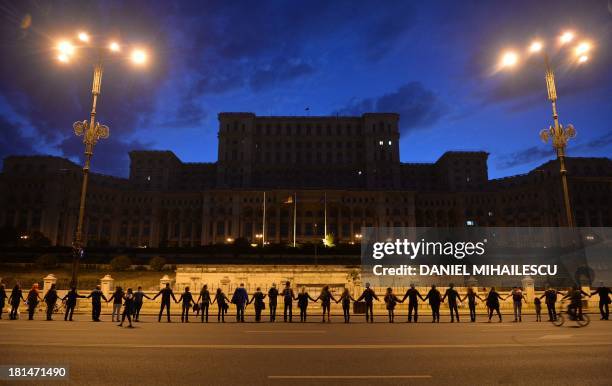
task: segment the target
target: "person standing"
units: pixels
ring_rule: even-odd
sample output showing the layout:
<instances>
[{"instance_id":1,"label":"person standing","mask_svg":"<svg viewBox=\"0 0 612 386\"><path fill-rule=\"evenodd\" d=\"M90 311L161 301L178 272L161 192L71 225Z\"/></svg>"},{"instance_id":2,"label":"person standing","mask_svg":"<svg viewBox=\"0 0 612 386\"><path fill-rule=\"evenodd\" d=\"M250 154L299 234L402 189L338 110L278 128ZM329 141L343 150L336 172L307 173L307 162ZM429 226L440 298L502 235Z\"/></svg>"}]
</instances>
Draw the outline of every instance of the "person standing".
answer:
<instances>
[{"instance_id":1,"label":"person standing","mask_svg":"<svg viewBox=\"0 0 612 386\"><path fill-rule=\"evenodd\" d=\"M210 304L214 304L216 301L218 305L218 322L225 322L224 317L227 311L228 307L227 303L225 303L230 301L224 293L223 293L221 288L218 288L216 292L215 298L214 298L212 303Z\"/></svg>"},{"instance_id":2,"label":"person standing","mask_svg":"<svg viewBox=\"0 0 612 386\"><path fill-rule=\"evenodd\" d=\"M4 284L0 284L0 321L2 318L2 316L5 305L5 302L7 298L5 287L5 285Z\"/></svg>"},{"instance_id":3,"label":"person standing","mask_svg":"<svg viewBox=\"0 0 612 386\"><path fill-rule=\"evenodd\" d=\"M58 296L56 288L56 284L51 284L50 288L45 295L43 299L43 300L46 304L46 318L47 322L52 320L52 316L56 303L59 297Z\"/></svg>"},{"instance_id":4,"label":"person standing","mask_svg":"<svg viewBox=\"0 0 612 386\"><path fill-rule=\"evenodd\" d=\"M442 298L442 303L448 297L448 304L450 312L451 319L451 323L454 323L455 316L458 323L460 322L459 318L458 307L458 301L460 300L460 296L458 292L454 288L454 284L450 283L448 288Z\"/></svg>"},{"instance_id":5,"label":"person standing","mask_svg":"<svg viewBox=\"0 0 612 386\"><path fill-rule=\"evenodd\" d=\"M388 311L389 323L394 323L394 310L399 300L393 293L391 287L388 287L385 295L384 300L386 307Z\"/></svg>"},{"instance_id":6,"label":"person standing","mask_svg":"<svg viewBox=\"0 0 612 386\"><path fill-rule=\"evenodd\" d=\"M201 290L200 293L197 303L201 305L200 307L201 309L201 321L203 324L204 318L208 324L209 308L209 306L211 302L211 300L210 293L206 284L205 284Z\"/></svg>"},{"instance_id":7,"label":"person standing","mask_svg":"<svg viewBox=\"0 0 612 386\"><path fill-rule=\"evenodd\" d=\"M151 300L151 298L146 295L143 291L141 286L138 286L137 290L134 294L133 318L135 322L139 322L139 316L141 309L143 305L144 298Z\"/></svg>"},{"instance_id":8,"label":"person standing","mask_svg":"<svg viewBox=\"0 0 612 386\"><path fill-rule=\"evenodd\" d=\"M184 291L176 302L179 303L182 301L181 322L184 323L182 322L188 323L189 312L191 308L192 303L196 304L195 303L189 287L185 287Z\"/></svg>"},{"instance_id":9,"label":"person standing","mask_svg":"<svg viewBox=\"0 0 612 386\"><path fill-rule=\"evenodd\" d=\"M331 302L332 300L336 302L336 300L333 295L329 289L329 286L325 285L322 289L320 294L315 301L320 299L322 303L322 322L325 323L326 321L325 317L327 316L327 322L331 322L330 317Z\"/></svg>"},{"instance_id":10,"label":"person standing","mask_svg":"<svg viewBox=\"0 0 612 386\"><path fill-rule=\"evenodd\" d=\"M370 283L365 283L365 289L361 295L356 301L358 302L364 299L366 307L365 312L366 322L373 323L374 316L373 311L373 300L379 300L374 291L370 287Z\"/></svg>"},{"instance_id":11,"label":"person standing","mask_svg":"<svg viewBox=\"0 0 612 386\"><path fill-rule=\"evenodd\" d=\"M486 303L489 311L488 322L490 322L495 310L499 318L499 322L502 322L502 316L500 310L500 305L499 300L503 298L496 292L494 287L491 287L486 299Z\"/></svg>"},{"instance_id":12,"label":"person standing","mask_svg":"<svg viewBox=\"0 0 612 386\"><path fill-rule=\"evenodd\" d=\"M73 321L73 313L77 303L77 298L85 298L86 296L78 294L75 286L72 286L70 290L61 300L66 302L66 309L64 317L64 321Z\"/></svg>"},{"instance_id":13,"label":"person standing","mask_svg":"<svg viewBox=\"0 0 612 386\"><path fill-rule=\"evenodd\" d=\"M537 322L541 322L541 302L540 298L536 296L535 298L534 296L534 305L536 316L536 320Z\"/></svg>"},{"instance_id":14,"label":"person standing","mask_svg":"<svg viewBox=\"0 0 612 386\"><path fill-rule=\"evenodd\" d=\"M512 297L513 302L514 318L514 322L522 322L522 304L524 300L526 304L526 298L521 289L515 286L511 292L504 300L509 299L507 298Z\"/></svg>"},{"instance_id":15,"label":"person standing","mask_svg":"<svg viewBox=\"0 0 612 386\"><path fill-rule=\"evenodd\" d=\"M350 322L350 308L351 300L354 301L356 300L351 296L348 288L345 288L339 299L335 302L337 303L341 302L342 304L344 320L345 324Z\"/></svg>"},{"instance_id":16,"label":"person standing","mask_svg":"<svg viewBox=\"0 0 612 386\"><path fill-rule=\"evenodd\" d=\"M405 294L401 301L402 304L408 297L409 302L408 305L408 317L407 322L410 323L412 322L412 316L414 311L414 322L417 323L418 319L418 298L425 300L420 294L416 288L414 284L410 284L410 287Z\"/></svg>"},{"instance_id":17,"label":"person standing","mask_svg":"<svg viewBox=\"0 0 612 386\"><path fill-rule=\"evenodd\" d=\"M426 296L423 300L425 301L429 299L429 303L432 311L432 323L439 323L440 317L440 313L441 293L437 290L436 285L432 285L431 288Z\"/></svg>"},{"instance_id":18,"label":"person standing","mask_svg":"<svg viewBox=\"0 0 612 386\"><path fill-rule=\"evenodd\" d=\"M547 289L544 293L539 299L545 298L545 303L547 307L549 317L549 321L553 321L557 319L556 304L559 295L565 295L550 286L549 285Z\"/></svg>"},{"instance_id":19,"label":"person standing","mask_svg":"<svg viewBox=\"0 0 612 386\"><path fill-rule=\"evenodd\" d=\"M467 292L464 298L459 300L463 302L467 299L468 301L469 310L470 314L470 321L475 323L476 319L476 298L477 298L482 301L484 300L474 291L473 287L469 286L467 290Z\"/></svg>"},{"instance_id":20,"label":"person standing","mask_svg":"<svg viewBox=\"0 0 612 386\"><path fill-rule=\"evenodd\" d=\"M154 301L158 296L162 296L161 300L160 311L158 317L158 322L161 322L161 319L164 309L166 309L167 315L167 322L171 322L170 317L170 298L177 302L169 283L166 283L165 287L158 292L153 298Z\"/></svg>"},{"instance_id":21,"label":"person standing","mask_svg":"<svg viewBox=\"0 0 612 386\"><path fill-rule=\"evenodd\" d=\"M261 313L264 308L265 310L265 304L263 300L267 296L262 292L260 287L257 287L256 290L248 304L250 304L254 302L255 316L255 321L259 323L261 320Z\"/></svg>"},{"instance_id":22,"label":"person standing","mask_svg":"<svg viewBox=\"0 0 612 386\"><path fill-rule=\"evenodd\" d=\"M289 281L287 281L284 289L282 294L284 301L284 322L292 322L292 303L295 298L293 290Z\"/></svg>"},{"instance_id":23,"label":"person standing","mask_svg":"<svg viewBox=\"0 0 612 386\"><path fill-rule=\"evenodd\" d=\"M609 320L609 306L611 302L610 295L612 291L609 287L605 287L602 282L600 286L594 291L590 295L590 296L598 294L599 298L599 307L601 316L601 320Z\"/></svg>"},{"instance_id":24,"label":"person standing","mask_svg":"<svg viewBox=\"0 0 612 386\"><path fill-rule=\"evenodd\" d=\"M9 303L11 306L10 317L9 315L10 320L16 320L17 318L19 306L21 301L25 302L22 291L19 285L20 284L16 284L13 289L9 298Z\"/></svg>"},{"instance_id":25,"label":"person standing","mask_svg":"<svg viewBox=\"0 0 612 386\"><path fill-rule=\"evenodd\" d=\"M39 290L38 291L39 286L38 283L34 283L32 287L27 296L28 312L28 320L33 320L34 318L34 314L36 310L36 308L40 299L42 302L42 298L40 297Z\"/></svg>"},{"instance_id":26,"label":"person standing","mask_svg":"<svg viewBox=\"0 0 612 386\"><path fill-rule=\"evenodd\" d=\"M276 316L277 302L277 298L279 294L278 290L275 283L272 283L272 287L270 288L268 292L269 304L270 322L275 322Z\"/></svg>"},{"instance_id":27,"label":"person standing","mask_svg":"<svg viewBox=\"0 0 612 386\"><path fill-rule=\"evenodd\" d=\"M132 288L128 288L126 293L123 296L124 303L124 307L120 322L117 326L122 327L125 320L127 318L129 323L128 328L133 328L131 317L134 312L134 296Z\"/></svg>"},{"instance_id":28,"label":"person standing","mask_svg":"<svg viewBox=\"0 0 612 386\"><path fill-rule=\"evenodd\" d=\"M248 293L244 287L244 283L240 283L240 286L235 291L230 302L236 305L236 322L244 322L244 314L246 305L248 302Z\"/></svg>"},{"instance_id":29,"label":"person standing","mask_svg":"<svg viewBox=\"0 0 612 386\"><path fill-rule=\"evenodd\" d=\"M97 287L86 297L92 299L92 320L95 322L100 322L101 306L101 300L108 301L101 290L99 285L95 286Z\"/></svg>"},{"instance_id":30,"label":"person standing","mask_svg":"<svg viewBox=\"0 0 612 386\"><path fill-rule=\"evenodd\" d=\"M309 300L315 302L317 301L311 297L310 296L306 290L305 286L304 288L303 286L297 296L298 307L300 311L300 322L306 322L307 320L307 309Z\"/></svg>"},{"instance_id":31,"label":"person standing","mask_svg":"<svg viewBox=\"0 0 612 386\"><path fill-rule=\"evenodd\" d=\"M107 302L113 301L112 320L114 322L120 322L121 314L121 309L123 302L124 296L124 292L121 286L117 286L115 291L107 301Z\"/></svg>"}]
</instances>

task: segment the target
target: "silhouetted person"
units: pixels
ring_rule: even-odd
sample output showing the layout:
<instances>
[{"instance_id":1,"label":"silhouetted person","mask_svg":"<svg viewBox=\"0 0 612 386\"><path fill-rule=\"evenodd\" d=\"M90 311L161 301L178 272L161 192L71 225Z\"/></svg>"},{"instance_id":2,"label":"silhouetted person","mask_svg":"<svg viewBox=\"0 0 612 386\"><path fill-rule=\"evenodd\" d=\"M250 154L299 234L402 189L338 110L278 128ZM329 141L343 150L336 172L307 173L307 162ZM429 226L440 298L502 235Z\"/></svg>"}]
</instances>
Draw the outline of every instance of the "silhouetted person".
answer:
<instances>
[{"instance_id":1,"label":"silhouetted person","mask_svg":"<svg viewBox=\"0 0 612 386\"><path fill-rule=\"evenodd\" d=\"M139 317L141 309L143 305L144 298L151 300L151 298L144 293L141 286L139 286L134 294L134 307L133 311L134 320L135 322L139 322Z\"/></svg>"},{"instance_id":2,"label":"silhouetted person","mask_svg":"<svg viewBox=\"0 0 612 386\"><path fill-rule=\"evenodd\" d=\"M72 286L70 290L61 300L66 302L66 309L65 313L64 320L72 321L73 313L77 303L77 298L86 298L86 296L80 295L78 294L75 286Z\"/></svg>"},{"instance_id":3,"label":"silhouetted person","mask_svg":"<svg viewBox=\"0 0 612 386\"><path fill-rule=\"evenodd\" d=\"M13 289L9 298L9 303L11 306L10 316L10 320L16 320L20 303L22 301L26 302L25 301L22 291L19 285L20 284L16 284Z\"/></svg>"},{"instance_id":4,"label":"silhouetted person","mask_svg":"<svg viewBox=\"0 0 612 386\"><path fill-rule=\"evenodd\" d=\"M373 313L373 300L379 300L374 291L370 287L370 283L366 283L365 286L366 287L362 294L356 301L364 300L366 307L365 312L366 322L373 323L374 314Z\"/></svg>"},{"instance_id":5,"label":"silhouetted person","mask_svg":"<svg viewBox=\"0 0 612 386\"><path fill-rule=\"evenodd\" d=\"M228 307L227 302L231 301L227 298L227 296L222 292L221 288L218 288L212 303L211 304L217 302L218 306L218 322L225 322L224 317L227 311Z\"/></svg>"},{"instance_id":6,"label":"silhouetted person","mask_svg":"<svg viewBox=\"0 0 612 386\"><path fill-rule=\"evenodd\" d=\"M158 322L161 322L161 319L164 309L166 309L167 315L167 322L171 322L170 317L170 301L171 297L176 303L176 299L172 290L169 283L166 283L165 287L156 294L153 298L154 301L158 296L162 296L161 300L160 311L158 317Z\"/></svg>"},{"instance_id":7,"label":"silhouetted person","mask_svg":"<svg viewBox=\"0 0 612 386\"><path fill-rule=\"evenodd\" d=\"M389 323L394 323L394 310L397 304L400 300L393 294L392 289L391 287L388 287L385 294L384 299L385 304L388 311Z\"/></svg>"},{"instance_id":8,"label":"silhouetted person","mask_svg":"<svg viewBox=\"0 0 612 386\"><path fill-rule=\"evenodd\" d=\"M454 284L450 283L448 288L442 298L442 303L448 297L448 304L450 312L451 319L451 323L454 323L455 315L458 323L459 322L458 303L460 300L460 296L458 292L454 288Z\"/></svg>"},{"instance_id":9,"label":"silhouetted person","mask_svg":"<svg viewBox=\"0 0 612 386\"><path fill-rule=\"evenodd\" d=\"M549 321L555 321L557 316L556 308L556 304L558 295L565 295L550 286L548 288L540 298L540 299L545 298L545 303L547 307L549 317Z\"/></svg>"},{"instance_id":10,"label":"silhouetted person","mask_svg":"<svg viewBox=\"0 0 612 386\"><path fill-rule=\"evenodd\" d=\"M101 308L101 304L102 298L104 301L108 301L101 290L99 285L95 286L97 287L86 297L92 299L92 319L95 323L100 321Z\"/></svg>"},{"instance_id":11,"label":"silhouetted person","mask_svg":"<svg viewBox=\"0 0 612 386\"><path fill-rule=\"evenodd\" d=\"M429 302L432 312L432 323L439 323L440 317L440 312L441 294L434 284L431 288L426 296L423 300L425 301L429 300Z\"/></svg>"},{"instance_id":12,"label":"silhouetted person","mask_svg":"<svg viewBox=\"0 0 612 386\"><path fill-rule=\"evenodd\" d=\"M506 298L512 297L513 302L514 318L514 322L522 322L522 304L524 300L526 304L526 298L522 291L519 287L514 287L510 294Z\"/></svg>"},{"instance_id":13,"label":"silhouetted person","mask_svg":"<svg viewBox=\"0 0 612 386\"><path fill-rule=\"evenodd\" d=\"M34 314L36 310L36 308L40 299L42 302L42 298L40 296L38 289L38 283L34 283L31 289L28 293L27 297L28 311L28 317L29 321L34 319Z\"/></svg>"},{"instance_id":14,"label":"silhouetted person","mask_svg":"<svg viewBox=\"0 0 612 386\"><path fill-rule=\"evenodd\" d=\"M192 303L196 304L195 303L189 287L187 286L184 291L176 302L179 303L182 301L181 322L189 323L188 318Z\"/></svg>"},{"instance_id":15,"label":"silhouetted person","mask_svg":"<svg viewBox=\"0 0 612 386\"><path fill-rule=\"evenodd\" d=\"M124 296L125 294L121 286L117 286L115 291L107 301L107 302L113 301L112 318L112 322L120 322L121 313L121 309L123 302Z\"/></svg>"},{"instance_id":16,"label":"silhouetted person","mask_svg":"<svg viewBox=\"0 0 612 386\"><path fill-rule=\"evenodd\" d=\"M577 318L582 321L582 295L589 297L590 295L582 290L575 284L562 299L570 299L570 304L568 307L568 314L573 318Z\"/></svg>"},{"instance_id":17,"label":"silhouetted person","mask_svg":"<svg viewBox=\"0 0 612 386\"><path fill-rule=\"evenodd\" d=\"M461 301L464 302L467 298L468 302L469 309L470 315L470 321L475 323L476 319L476 298L477 298L482 301L483 299L477 294L476 293L472 287L470 287L472 286L468 287L467 292L465 296Z\"/></svg>"},{"instance_id":18,"label":"silhouetted person","mask_svg":"<svg viewBox=\"0 0 612 386\"><path fill-rule=\"evenodd\" d=\"M261 313L262 311L265 307L264 299L266 296L262 291L261 293L261 288L257 286L256 290L248 304L254 303L255 315L255 321L260 323L261 319Z\"/></svg>"},{"instance_id":19,"label":"silhouetted person","mask_svg":"<svg viewBox=\"0 0 612 386\"><path fill-rule=\"evenodd\" d=\"M121 318L120 324L117 326L122 327L125 320L127 318L129 323L128 327L133 328L131 317L134 312L134 295L132 289L128 288L126 293L123 295L124 305L123 312Z\"/></svg>"},{"instance_id":20,"label":"silhouetted person","mask_svg":"<svg viewBox=\"0 0 612 386\"><path fill-rule=\"evenodd\" d=\"M0 284L0 319L2 319L3 309L4 311L5 304L7 297L6 293L5 286L4 284Z\"/></svg>"},{"instance_id":21,"label":"silhouetted person","mask_svg":"<svg viewBox=\"0 0 612 386\"><path fill-rule=\"evenodd\" d=\"M537 322L541 322L541 302L540 298L536 296L535 298L534 296L534 305L536 316L536 320Z\"/></svg>"},{"instance_id":22,"label":"silhouetted person","mask_svg":"<svg viewBox=\"0 0 612 386\"><path fill-rule=\"evenodd\" d=\"M244 322L244 316L246 304L248 303L248 293L244 287L244 283L240 283L240 287L237 288L234 292L231 302L236 305L236 322Z\"/></svg>"},{"instance_id":23,"label":"silhouetted person","mask_svg":"<svg viewBox=\"0 0 612 386\"><path fill-rule=\"evenodd\" d=\"M327 316L327 322L331 322L330 318L331 300L336 301L336 300L329 289L329 286L325 285L322 289L320 294L316 300L321 300L322 304L322 322L326 322L326 314Z\"/></svg>"},{"instance_id":24,"label":"silhouetted person","mask_svg":"<svg viewBox=\"0 0 612 386\"><path fill-rule=\"evenodd\" d=\"M277 302L277 298L279 294L278 290L275 283L273 283L271 288L270 288L268 292L269 304L270 322L275 322L276 316Z\"/></svg>"},{"instance_id":25,"label":"silhouetted person","mask_svg":"<svg viewBox=\"0 0 612 386\"><path fill-rule=\"evenodd\" d=\"M204 322L204 318L208 323L209 310L209 306L211 303L211 297L207 285L204 285L200 293L197 303L201 304L201 318L201 322ZM201 299L201 303L200 302Z\"/></svg>"},{"instance_id":26,"label":"silhouetted person","mask_svg":"<svg viewBox=\"0 0 612 386\"><path fill-rule=\"evenodd\" d=\"M297 299L298 307L300 311L300 322L306 322L307 320L307 309L309 300L315 302L316 300L311 297L310 296L306 290L305 286L304 288L303 286L297 296Z\"/></svg>"},{"instance_id":27,"label":"silhouetted person","mask_svg":"<svg viewBox=\"0 0 612 386\"><path fill-rule=\"evenodd\" d=\"M412 316L414 312L414 318L415 324L418 320L418 299L425 300L420 294L416 288L414 284L410 284L410 287L405 294L401 301L402 303L408 298L409 303L408 304L408 317L407 322L412 322Z\"/></svg>"},{"instance_id":28,"label":"silhouetted person","mask_svg":"<svg viewBox=\"0 0 612 386\"><path fill-rule=\"evenodd\" d=\"M499 322L502 322L502 316L500 312L500 305L499 300L503 298L496 292L494 287L491 287L486 299L486 303L489 312L488 317L488 322L490 322L495 310L499 318Z\"/></svg>"},{"instance_id":29,"label":"silhouetted person","mask_svg":"<svg viewBox=\"0 0 612 386\"><path fill-rule=\"evenodd\" d=\"M601 316L601 320L609 320L609 304L611 303L610 294L612 294L612 290L608 287L603 286L603 283L600 284L602 285L590 294L592 295L598 294L599 298L599 307Z\"/></svg>"},{"instance_id":30,"label":"silhouetted person","mask_svg":"<svg viewBox=\"0 0 612 386\"><path fill-rule=\"evenodd\" d=\"M351 296L349 291L348 288L345 288L339 299L335 302L337 303L341 302L342 304L344 320L345 324L350 322L350 308L351 300L354 301L356 300Z\"/></svg>"},{"instance_id":31,"label":"silhouetted person","mask_svg":"<svg viewBox=\"0 0 612 386\"><path fill-rule=\"evenodd\" d=\"M282 293L283 298L284 302L284 322L292 322L292 303L295 298L293 290L289 281L287 281L285 288Z\"/></svg>"},{"instance_id":32,"label":"silhouetted person","mask_svg":"<svg viewBox=\"0 0 612 386\"><path fill-rule=\"evenodd\" d=\"M50 288L45 295L43 299L43 300L46 304L46 319L47 321L51 321L55 306L57 301L59 297L57 293L56 286L56 284L51 284Z\"/></svg>"}]
</instances>

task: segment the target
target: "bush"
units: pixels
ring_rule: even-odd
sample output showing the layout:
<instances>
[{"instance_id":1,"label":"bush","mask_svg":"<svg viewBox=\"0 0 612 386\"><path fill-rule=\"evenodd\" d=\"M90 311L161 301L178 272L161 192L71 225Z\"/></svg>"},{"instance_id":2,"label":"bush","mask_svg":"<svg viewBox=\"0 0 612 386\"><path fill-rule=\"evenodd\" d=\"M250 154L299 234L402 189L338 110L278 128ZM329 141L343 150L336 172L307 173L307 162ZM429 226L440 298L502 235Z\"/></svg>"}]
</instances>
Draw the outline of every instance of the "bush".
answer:
<instances>
[{"instance_id":1,"label":"bush","mask_svg":"<svg viewBox=\"0 0 612 386\"><path fill-rule=\"evenodd\" d=\"M57 267L58 263L58 260L56 255L52 254L43 254L36 259L36 266L43 269L51 269Z\"/></svg>"},{"instance_id":2,"label":"bush","mask_svg":"<svg viewBox=\"0 0 612 386\"><path fill-rule=\"evenodd\" d=\"M155 256L150 259L149 264L152 270L157 271L162 271L166 263L166 261L163 257L157 256Z\"/></svg>"},{"instance_id":3,"label":"bush","mask_svg":"<svg viewBox=\"0 0 612 386\"><path fill-rule=\"evenodd\" d=\"M128 255L118 255L113 258L110 262L110 265L113 271L124 271L128 269L129 269L132 264L132 262Z\"/></svg>"}]
</instances>

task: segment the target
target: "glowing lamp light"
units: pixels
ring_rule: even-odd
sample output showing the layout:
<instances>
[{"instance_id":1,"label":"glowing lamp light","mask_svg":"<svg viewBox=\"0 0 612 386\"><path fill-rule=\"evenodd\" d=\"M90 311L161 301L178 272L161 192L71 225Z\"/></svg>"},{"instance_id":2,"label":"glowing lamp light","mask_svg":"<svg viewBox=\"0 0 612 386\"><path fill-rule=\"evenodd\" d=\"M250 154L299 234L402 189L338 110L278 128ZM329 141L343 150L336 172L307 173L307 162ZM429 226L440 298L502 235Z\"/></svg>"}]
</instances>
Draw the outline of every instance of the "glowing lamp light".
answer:
<instances>
[{"instance_id":1,"label":"glowing lamp light","mask_svg":"<svg viewBox=\"0 0 612 386\"><path fill-rule=\"evenodd\" d=\"M518 61L518 56L516 53L512 52L507 52L502 56L501 65L505 67L510 67L516 65Z\"/></svg>"},{"instance_id":2,"label":"glowing lamp light","mask_svg":"<svg viewBox=\"0 0 612 386\"><path fill-rule=\"evenodd\" d=\"M131 60L136 64L143 64L145 63L147 59L147 55L143 50L139 49L132 51L131 58Z\"/></svg>"},{"instance_id":3,"label":"glowing lamp light","mask_svg":"<svg viewBox=\"0 0 612 386\"><path fill-rule=\"evenodd\" d=\"M90 38L88 34L84 32L79 32L77 36L80 41L85 42L89 42Z\"/></svg>"},{"instance_id":4,"label":"glowing lamp light","mask_svg":"<svg viewBox=\"0 0 612 386\"><path fill-rule=\"evenodd\" d=\"M533 41L529 47L529 52L534 53L542 51L543 45L542 43L538 41Z\"/></svg>"},{"instance_id":5,"label":"glowing lamp light","mask_svg":"<svg viewBox=\"0 0 612 386\"><path fill-rule=\"evenodd\" d=\"M560 37L560 41L563 45L564 44L571 42L574 38L574 33L570 31L565 31Z\"/></svg>"},{"instance_id":6,"label":"glowing lamp light","mask_svg":"<svg viewBox=\"0 0 612 386\"><path fill-rule=\"evenodd\" d=\"M69 59L68 55L62 53L57 56L57 58L58 60L63 63L67 63L69 60Z\"/></svg>"},{"instance_id":7,"label":"glowing lamp light","mask_svg":"<svg viewBox=\"0 0 612 386\"><path fill-rule=\"evenodd\" d=\"M584 63L588 61L589 59L589 57L585 55L583 55L579 57L578 60L579 63Z\"/></svg>"},{"instance_id":8,"label":"glowing lamp light","mask_svg":"<svg viewBox=\"0 0 612 386\"><path fill-rule=\"evenodd\" d=\"M575 50L576 54L580 56L585 54L590 50L591 46L588 42L582 42L577 46Z\"/></svg>"},{"instance_id":9,"label":"glowing lamp light","mask_svg":"<svg viewBox=\"0 0 612 386\"><path fill-rule=\"evenodd\" d=\"M113 51L114 52L119 52L121 48L119 44L120 43L115 42L111 42L109 45L109 50Z\"/></svg>"},{"instance_id":10,"label":"glowing lamp light","mask_svg":"<svg viewBox=\"0 0 612 386\"><path fill-rule=\"evenodd\" d=\"M74 53L75 49L73 45L68 41L61 41L58 45L58 47L57 47L61 54L68 56L72 55Z\"/></svg>"}]
</instances>

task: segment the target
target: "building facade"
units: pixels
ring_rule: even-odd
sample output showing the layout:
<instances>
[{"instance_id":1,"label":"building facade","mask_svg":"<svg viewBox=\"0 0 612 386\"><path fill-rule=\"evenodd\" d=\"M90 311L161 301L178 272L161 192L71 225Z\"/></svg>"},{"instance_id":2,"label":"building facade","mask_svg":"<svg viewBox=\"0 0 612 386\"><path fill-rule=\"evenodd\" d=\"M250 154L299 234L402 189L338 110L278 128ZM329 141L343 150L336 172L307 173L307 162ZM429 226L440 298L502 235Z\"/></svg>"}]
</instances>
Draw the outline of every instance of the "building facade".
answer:
<instances>
[{"instance_id":1,"label":"building facade","mask_svg":"<svg viewBox=\"0 0 612 386\"><path fill-rule=\"evenodd\" d=\"M363 226L435 226L439 227L488 226L559 226L565 224L558 163L549 161L525 174L499 179L488 179L486 152L446 152L434 163L400 163L398 114L370 113L357 117L261 117L251 113L220 113L219 118L218 162L212 163L184 163L170 151L134 151L130 153L130 173L127 179L91 173L86 206L85 238L89 246L164 247L190 247L229 242L242 237L253 243L301 243L318 241L325 234L332 234L338 243L357 242ZM76 227L82 169L67 159L50 156L8 156L0 176L0 225L15 227L21 235L41 231L55 245L71 245ZM572 205L578 226L612 226L612 160L608 158L567 158Z\"/></svg>"}]
</instances>

